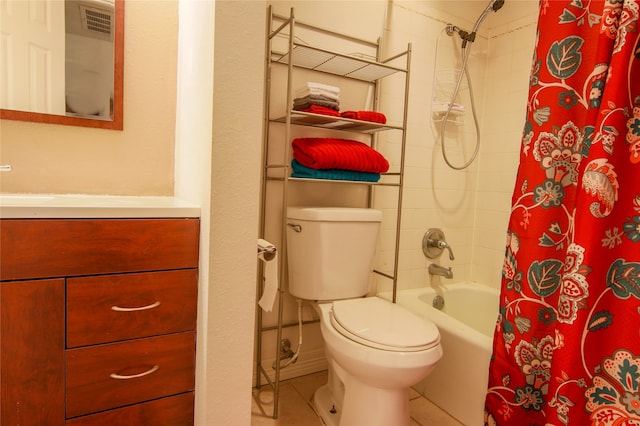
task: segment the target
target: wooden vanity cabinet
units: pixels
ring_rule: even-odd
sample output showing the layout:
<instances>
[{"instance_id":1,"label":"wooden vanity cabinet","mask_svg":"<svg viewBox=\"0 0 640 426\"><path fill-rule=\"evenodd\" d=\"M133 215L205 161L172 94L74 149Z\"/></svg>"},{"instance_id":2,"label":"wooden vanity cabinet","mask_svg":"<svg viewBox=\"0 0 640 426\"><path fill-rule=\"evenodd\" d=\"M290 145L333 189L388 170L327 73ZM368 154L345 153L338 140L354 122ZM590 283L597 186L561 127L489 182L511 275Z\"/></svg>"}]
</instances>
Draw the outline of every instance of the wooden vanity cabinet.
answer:
<instances>
[{"instance_id":1,"label":"wooden vanity cabinet","mask_svg":"<svg viewBox=\"0 0 640 426\"><path fill-rule=\"evenodd\" d=\"M195 218L156 218L150 219L1 219L0 227L0 422L3 426L26 425L165 425L169 426L192 425L194 416L195 356L199 228L199 220Z\"/></svg>"},{"instance_id":2,"label":"wooden vanity cabinet","mask_svg":"<svg viewBox=\"0 0 640 426\"><path fill-rule=\"evenodd\" d=\"M9 426L20 425L34 425L63 424L64 417L64 279L48 279L44 280L0 282L0 424ZM3 244L0 249L4 251L9 248Z\"/></svg>"}]
</instances>

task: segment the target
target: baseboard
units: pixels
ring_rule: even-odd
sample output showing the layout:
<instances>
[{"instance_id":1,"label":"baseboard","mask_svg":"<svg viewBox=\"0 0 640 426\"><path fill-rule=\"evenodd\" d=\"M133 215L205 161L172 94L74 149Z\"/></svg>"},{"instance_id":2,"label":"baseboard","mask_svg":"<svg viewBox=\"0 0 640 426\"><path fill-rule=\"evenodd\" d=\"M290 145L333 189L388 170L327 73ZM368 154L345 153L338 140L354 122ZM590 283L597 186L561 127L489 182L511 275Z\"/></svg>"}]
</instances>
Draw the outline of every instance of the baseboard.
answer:
<instances>
[{"instance_id":1,"label":"baseboard","mask_svg":"<svg viewBox=\"0 0 640 426\"><path fill-rule=\"evenodd\" d=\"M308 351L303 351L296 363L290 365L280 370L280 380L286 380L326 370L327 368L327 363L324 352L324 348L317 348L319 349ZM262 365L268 376L273 381L275 377L275 371L272 367L275 357L262 359ZM257 371L254 371L253 378L253 386L256 386ZM261 385L269 384L261 373ZM287 359L281 362L286 363Z\"/></svg>"}]
</instances>

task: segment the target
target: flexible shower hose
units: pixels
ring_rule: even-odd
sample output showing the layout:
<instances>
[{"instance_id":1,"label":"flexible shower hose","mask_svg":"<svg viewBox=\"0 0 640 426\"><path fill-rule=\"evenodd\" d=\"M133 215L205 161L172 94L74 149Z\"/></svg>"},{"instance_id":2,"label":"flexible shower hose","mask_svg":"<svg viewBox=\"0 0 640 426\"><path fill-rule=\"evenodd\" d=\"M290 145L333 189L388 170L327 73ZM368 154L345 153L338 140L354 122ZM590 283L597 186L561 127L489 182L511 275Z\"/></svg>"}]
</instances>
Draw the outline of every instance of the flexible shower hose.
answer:
<instances>
[{"instance_id":1,"label":"flexible shower hose","mask_svg":"<svg viewBox=\"0 0 640 426\"><path fill-rule=\"evenodd\" d=\"M463 170L470 166L476 158L479 151L480 143L480 130L476 110L471 81L467 67L469 57L472 43L468 43L463 49L462 56L462 62L461 71L457 77L456 84L447 109L442 119L440 130L441 149L443 158L446 164L451 168L457 170ZM466 79L468 84L471 107L473 117L476 131L476 144L471 159L461 166L457 166L451 163L447 156L445 146L445 135L446 125L458 94L461 86L463 75ZM435 54L437 59L438 45L443 32L448 32L448 26L441 31L438 37L437 41ZM435 79L436 73L436 68L437 60L434 62L434 86L436 83Z\"/></svg>"}]
</instances>

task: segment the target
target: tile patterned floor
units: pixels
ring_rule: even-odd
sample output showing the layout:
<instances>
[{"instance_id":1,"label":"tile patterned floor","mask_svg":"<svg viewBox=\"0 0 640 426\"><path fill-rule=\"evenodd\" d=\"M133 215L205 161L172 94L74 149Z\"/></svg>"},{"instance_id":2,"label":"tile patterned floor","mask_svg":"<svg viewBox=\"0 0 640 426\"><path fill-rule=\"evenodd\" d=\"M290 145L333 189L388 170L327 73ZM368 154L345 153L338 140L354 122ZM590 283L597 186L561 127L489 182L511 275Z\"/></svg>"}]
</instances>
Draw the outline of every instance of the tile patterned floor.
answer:
<instances>
[{"instance_id":1,"label":"tile patterned floor","mask_svg":"<svg viewBox=\"0 0 640 426\"><path fill-rule=\"evenodd\" d=\"M270 386L266 385L259 389L253 389L252 417L251 426L324 426L323 422L316 414L313 408L312 399L315 390L327 381L326 371L281 382L280 387L279 417L275 420L271 417L273 412L273 392ZM416 392L412 390L410 396L411 426L463 426L463 425Z\"/></svg>"}]
</instances>

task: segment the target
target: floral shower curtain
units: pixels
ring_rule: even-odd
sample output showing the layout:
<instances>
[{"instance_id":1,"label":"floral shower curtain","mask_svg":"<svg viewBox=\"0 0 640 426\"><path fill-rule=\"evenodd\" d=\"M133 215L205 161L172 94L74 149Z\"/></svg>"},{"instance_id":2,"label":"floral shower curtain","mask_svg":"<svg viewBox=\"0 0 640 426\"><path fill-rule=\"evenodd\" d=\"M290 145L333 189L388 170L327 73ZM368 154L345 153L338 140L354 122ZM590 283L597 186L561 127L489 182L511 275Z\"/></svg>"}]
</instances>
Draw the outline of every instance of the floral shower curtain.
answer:
<instances>
[{"instance_id":1,"label":"floral shower curtain","mask_svg":"<svg viewBox=\"0 0 640 426\"><path fill-rule=\"evenodd\" d=\"M543 426L577 425L620 426L640 425L640 0L541 0L537 44L531 75L527 117L509 227L500 300L500 314L495 334L486 403L486 423L490 425Z\"/></svg>"}]
</instances>

